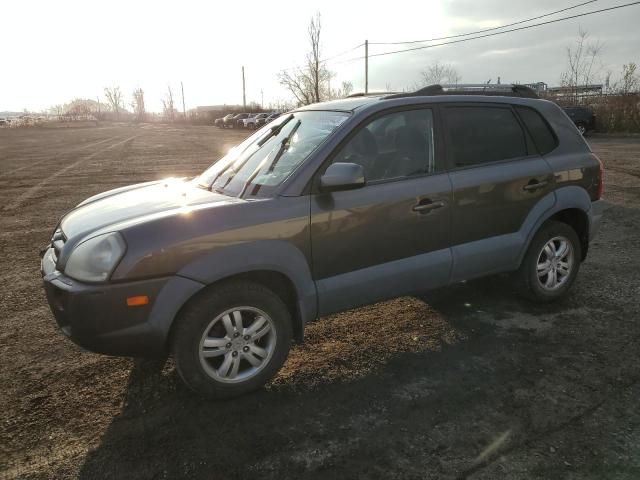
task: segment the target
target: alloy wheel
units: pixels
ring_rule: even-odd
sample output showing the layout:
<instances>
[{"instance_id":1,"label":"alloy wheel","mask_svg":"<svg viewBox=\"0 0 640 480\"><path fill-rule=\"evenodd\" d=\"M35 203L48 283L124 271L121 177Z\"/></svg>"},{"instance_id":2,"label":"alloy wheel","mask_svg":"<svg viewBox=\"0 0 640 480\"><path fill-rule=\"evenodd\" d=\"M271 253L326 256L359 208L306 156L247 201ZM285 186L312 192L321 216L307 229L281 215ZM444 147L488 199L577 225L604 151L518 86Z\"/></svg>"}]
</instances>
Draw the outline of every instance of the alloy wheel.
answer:
<instances>
[{"instance_id":1,"label":"alloy wheel","mask_svg":"<svg viewBox=\"0 0 640 480\"><path fill-rule=\"evenodd\" d=\"M227 310L212 320L203 333L199 347L199 356L201 365L207 374L216 380L225 383L237 383L245 381L253 377L268 364L273 354L276 343L276 332L273 320L264 312L256 308L248 306L242 306Z\"/></svg>"},{"instance_id":2,"label":"alloy wheel","mask_svg":"<svg viewBox=\"0 0 640 480\"><path fill-rule=\"evenodd\" d=\"M540 284L544 289L553 291L558 289L566 283L570 276L573 268L574 260L573 248L571 242L566 238L562 236L558 236L549 240L544 246L538 255L537 266L537 278Z\"/></svg>"}]
</instances>

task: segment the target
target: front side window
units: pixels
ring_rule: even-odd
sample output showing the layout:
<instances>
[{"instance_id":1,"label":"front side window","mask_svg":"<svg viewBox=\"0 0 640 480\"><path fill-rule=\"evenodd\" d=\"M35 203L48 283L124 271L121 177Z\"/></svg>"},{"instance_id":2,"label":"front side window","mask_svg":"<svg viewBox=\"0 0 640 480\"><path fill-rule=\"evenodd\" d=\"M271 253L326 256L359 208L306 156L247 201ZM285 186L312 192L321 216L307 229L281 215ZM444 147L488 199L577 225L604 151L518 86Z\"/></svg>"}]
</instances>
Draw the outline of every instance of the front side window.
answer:
<instances>
[{"instance_id":1,"label":"front side window","mask_svg":"<svg viewBox=\"0 0 640 480\"><path fill-rule=\"evenodd\" d=\"M198 179L198 185L226 195L241 197L252 196L267 196L291 174L350 114L343 112L317 111L305 111L284 115L256 132L239 145L231 149L228 154L205 171Z\"/></svg>"},{"instance_id":2,"label":"front side window","mask_svg":"<svg viewBox=\"0 0 640 480\"><path fill-rule=\"evenodd\" d=\"M433 112L429 109L420 109L392 113L377 118L358 130L356 134L345 144L334 158L333 163L340 162L355 163L363 166L367 182L374 182L428 174L435 172Z\"/></svg>"},{"instance_id":3,"label":"front side window","mask_svg":"<svg viewBox=\"0 0 640 480\"><path fill-rule=\"evenodd\" d=\"M511 109L502 107L471 107L449 107L445 109L445 129L449 140L448 144L449 152L454 167L466 167L527 156L527 150L524 132Z\"/></svg>"}]
</instances>

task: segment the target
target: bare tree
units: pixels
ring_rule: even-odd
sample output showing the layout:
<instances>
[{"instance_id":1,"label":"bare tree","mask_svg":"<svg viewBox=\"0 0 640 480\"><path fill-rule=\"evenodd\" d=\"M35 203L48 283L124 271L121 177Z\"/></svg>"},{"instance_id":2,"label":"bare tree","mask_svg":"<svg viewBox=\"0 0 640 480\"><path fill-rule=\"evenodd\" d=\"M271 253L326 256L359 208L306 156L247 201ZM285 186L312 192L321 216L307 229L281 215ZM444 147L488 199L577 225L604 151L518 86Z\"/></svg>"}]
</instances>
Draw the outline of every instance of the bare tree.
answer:
<instances>
[{"instance_id":1,"label":"bare tree","mask_svg":"<svg viewBox=\"0 0 640 480\"><path fill-rule=\"evenodd\" d=\"M278 75L279 82L292 93L298 104L305 105L321 101L322 99L331 95L330 89L328 85L331 75L325 64L321 59L321 18L319 12L311 18L308 30L308 36L311 49L306 58L306 63L304 67L298 67L291 70L283 70Z\"/></svg>"},{"instance_id":2,"label":"bare tree","mask_svg":"<svg viewBox=\"0 0 640 480\"><path fill-rule=\"evenodd\" d=\"M321 49L320 45L321 25L320 13L318 11L314 19L312 16L308 29L308 34L310 42L311 51L307 56L307 62L311 77L315 102L320 102L320 95L321 67L322 69L320 55Z\"/></svg>"},{"instance_id":3,"label":"bare tree","mask_svg":"<svg viewBox=\"0 0 640 480\"><path fill-rule=\"evenodd\" d=\"M136 121L141 122L145 120L146 113L145 108L144 93L141 88L137 88L133 90L132 98L133 96L131 105L133 109L136 119Z\"/></svg>"},{"instance_id":4,"label":"bare tree","mask_svg":"<svg viewBox=\"0 0 640 480\"><path fill-rule=\"evenodd\" d=\"M352 82L348 81L343 81L341 86L340 93L342 98L349 96L353 91L353 86Z\"/></svg>"},{"instance_id":5,"label":"bare tree","mask_svg":"<svg viewBox=\"0 0 640 480\"><path fill-rule=\"evenodd\" d=\"M163 107L163 112L165 119L166 119L173 123L175 116L175 110L174 105L173 94L170 85L168 87L168 92L165 98L162 99Z\"/></svg>"},{"instance_id":6,"label":"bare tree","mask_svg":"<svg viewBox=\"0 0 640 480\"><path fill-rule=\"evenodd\" d=\"M62 116L65 112L65 105L61 104L57 104L49 108L49 113L53 115L60 116Z\"/></svg>"},{"instance_id":7,"label":"bare tree","mask_svg":"<svg viewBox=\"0 0 640 480\"><path fill-rule=\"evenodd\" d=\"M344 98L350 95L353 91L353 84L349 81L343 81L340 87L336 89L328 88L324 97L329 100Z\"/></svg>"},{"instance_id":8,"label":"bare tree","mask_svg":"<svg viewBox=\"0 0 640 480\"><path fill-rule=\"evenodd\" d=\"M422 85L449 84L458 84L461 80L462 77L454 66L448 63L441 63L437 61L421 72Z\"/></svg>"},{"instance_id":9,"label":"bare tree","mask_svg":"<svg viewBox=\"0 0 640 480\"><path fill-rule=\"evenodd\" d=\"M85 119L93 114L95 110L95 101L84 99L76 98L69 103L65 105L65 115L75 120L79 119L84 117Z\"/></svg>"},{"instance_id":10,"label":"bare tree","mask_svg":"<svg viewBox=\"0 0 640 480\"><path fill-rule=\"evenodd\" d=\"M619 80L613 83L613 91L620 94L626 94L638 92L640 89L640 77L637 72L637 65L632 62L631 63L623 65L621 74Z\"/></svg>"},{"instance_id":11,"label":"bare tree","mask_svg":"<svg viewBox=\"0 0 640 480\"><path fill-rule=\"evenodd\" d=\"M294 109L296 106L292 101L279 99L278 100L270 102L267 107L268 110L282 112L288 111Z\"/></svg>"},{"instance_id":12,"label":"bare tree","mask_svg":"<svg viewBox=\"0 0 640 480\"><path fill-rule=\"evenodd\" d=\"M561 85L571 89L577 102L578 91L580 86L585 86L593 83L595 78L599 75L602 68L600 61L600 57L603 49L603 44L599 41L591 42L587 31L579 27L578 36L574 44L566 47L567 59L567 64L565 72L563 72L561 79Z\"/></svg>"},{"instance_id":13,"label":"bare tree","mask_svg":"<svg viewBox=\"0 0 640 480\"><path fill-rule=\"evenodd\" d=\"M119 119L121 109L123 104L122 101L122 94L120 88L116 86L112 87L105 87L104 92L108 102L117 119Z\"/></svg>"}]
</instances>

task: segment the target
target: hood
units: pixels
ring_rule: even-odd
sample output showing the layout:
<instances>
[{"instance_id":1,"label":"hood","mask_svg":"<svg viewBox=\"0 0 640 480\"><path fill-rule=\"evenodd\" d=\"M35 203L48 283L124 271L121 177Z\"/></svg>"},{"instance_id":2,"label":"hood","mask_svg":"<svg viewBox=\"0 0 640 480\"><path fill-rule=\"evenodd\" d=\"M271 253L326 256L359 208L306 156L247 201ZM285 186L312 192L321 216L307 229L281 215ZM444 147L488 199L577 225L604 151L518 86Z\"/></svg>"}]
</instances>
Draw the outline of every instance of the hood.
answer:
<instances>
[{"instance_id":1,"label":"hood","mask_svg":"<svg viewBox=\"0 0 640 480\"><path fill-rule=\"evenodd\" d=\"M244 200L219 194L197 187L194 182L171 178L162 181L143 183L113 190L97 195L86 200L64 216L61 222L61 229L67 238L83 235L123 222L139 219L164 213L169 214L182 212L187 209L199 206L210 206L244 202Z\"/></svg>"}]
</instances>

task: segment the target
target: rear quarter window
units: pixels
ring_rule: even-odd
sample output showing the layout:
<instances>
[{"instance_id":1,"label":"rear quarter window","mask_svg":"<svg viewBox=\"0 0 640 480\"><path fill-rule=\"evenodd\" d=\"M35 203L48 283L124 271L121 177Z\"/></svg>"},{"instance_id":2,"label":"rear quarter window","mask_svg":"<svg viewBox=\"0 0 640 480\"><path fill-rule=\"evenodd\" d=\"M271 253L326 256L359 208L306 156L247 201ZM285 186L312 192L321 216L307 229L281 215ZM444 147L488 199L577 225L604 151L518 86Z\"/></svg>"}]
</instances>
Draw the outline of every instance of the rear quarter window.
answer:
<instances>
[{"instance_id":1,"label":"rear quarter window","mask_svg":"<svg viewBox=\"0 0 640 480\"><path fill-rule=\"evenodd\" d=\"M557 139L551 128L539 112L529 107L517 106L516 110L524 123L532 138L540 154L544 155L555 149L558 145Z\"/></svg>"}]
</instances>

